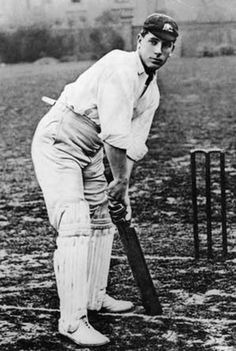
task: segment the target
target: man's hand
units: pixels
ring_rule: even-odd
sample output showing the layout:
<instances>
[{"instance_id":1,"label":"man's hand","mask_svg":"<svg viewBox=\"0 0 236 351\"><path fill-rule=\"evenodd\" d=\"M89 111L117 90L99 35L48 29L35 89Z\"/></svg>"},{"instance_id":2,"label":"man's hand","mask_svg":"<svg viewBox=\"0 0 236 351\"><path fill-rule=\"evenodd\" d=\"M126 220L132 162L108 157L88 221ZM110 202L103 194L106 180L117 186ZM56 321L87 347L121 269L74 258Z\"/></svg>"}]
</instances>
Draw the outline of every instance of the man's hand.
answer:
<instances>
[{"instance_id":1,"label":"man's hand","mask_svg":"<svg viewBox=\"0 0 236 351\"><path fill-rule=\"evenodd\" d=\"M115 179L109 183L107 195L108 195L108 200L111 202L116 202L124 204L126 206L128 205L127 200L126 194L127 194L128 179L127 178L121 179L117 178L119 179Z\"/></svg>"},{"instance_id":2,"label":"man's hand","mask_svg":"<svg viewBox=\"0 0 236 351\"><path fill-rule=\"evenodd\" d=\"M123 218L124 219L131 224L132 215L132 211L130 201L128 194L128 191L126 191L126 192L123 204L121 201L114 201L114 199L110 198L109 199L109 207L111 211L112 214L113 212L113 210L117 211L117 207L119 210L119 214L120 212L120 208L122 208L125 210L121 212L123 213Z\"/></svg>"}]
</instances>

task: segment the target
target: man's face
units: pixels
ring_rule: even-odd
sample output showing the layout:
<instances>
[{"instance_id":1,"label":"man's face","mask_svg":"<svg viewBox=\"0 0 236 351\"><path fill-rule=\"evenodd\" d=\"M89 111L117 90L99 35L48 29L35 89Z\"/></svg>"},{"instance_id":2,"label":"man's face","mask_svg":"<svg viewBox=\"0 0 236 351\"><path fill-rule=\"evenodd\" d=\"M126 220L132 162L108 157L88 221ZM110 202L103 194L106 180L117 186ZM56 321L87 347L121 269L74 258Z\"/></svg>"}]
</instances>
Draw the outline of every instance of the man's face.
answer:
<instances>
[{"instance_id":1,"label":"man's face","mask_svg":"<svg viewBox=\"0 0 236 351\"><path fill-rule=\"evenodd\" d=\"M174 43L170 41L165 41L161 39L149 32L144 36L144 37L139 34L138 41L138 46L137 46L140 57L144 65L148 68L152 70L156 70L163 66L167 60L174 48Z\"/></svg>"}]
</instances>

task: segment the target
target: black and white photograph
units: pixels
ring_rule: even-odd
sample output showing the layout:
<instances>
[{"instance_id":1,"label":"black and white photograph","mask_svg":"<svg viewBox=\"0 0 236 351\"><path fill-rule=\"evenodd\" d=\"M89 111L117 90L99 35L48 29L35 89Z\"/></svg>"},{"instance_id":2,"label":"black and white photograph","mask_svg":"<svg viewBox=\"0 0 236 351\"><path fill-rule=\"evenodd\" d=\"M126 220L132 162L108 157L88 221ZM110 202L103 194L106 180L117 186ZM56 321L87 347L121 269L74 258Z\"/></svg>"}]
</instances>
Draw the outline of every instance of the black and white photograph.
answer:
<instances>
[{"instance_id":1,"label":"black and white photograph","mask_svg":"<svg viewBox=\"0 0 236 351\"><path fill-rule=\"evenodd\" d=\"M0 0L0 351L132 351L236 351L236 69L236 0Z\"/></svg>"}]
</instances>

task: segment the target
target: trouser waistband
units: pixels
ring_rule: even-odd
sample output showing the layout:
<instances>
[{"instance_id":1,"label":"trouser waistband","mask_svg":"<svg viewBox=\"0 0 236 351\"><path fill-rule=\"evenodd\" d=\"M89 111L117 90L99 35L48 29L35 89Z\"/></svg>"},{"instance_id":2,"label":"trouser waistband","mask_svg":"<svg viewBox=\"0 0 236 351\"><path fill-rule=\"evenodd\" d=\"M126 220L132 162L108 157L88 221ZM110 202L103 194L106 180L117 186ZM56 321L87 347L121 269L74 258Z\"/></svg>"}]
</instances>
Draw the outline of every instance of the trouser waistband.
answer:
<instances>
[{"instance_id":1,"label":"trouser waistband","mask_svg":"<svg viewBox=\"0 0 236 351\"><path fill-rule=\"evenodd\" d=\"M75 114L76 116L81 117L86 120L89 125L91 125L91 127L95 128L96 132L99 133L101 132L101 130L100 126L93 121L85 114L81 114L75 111L73 106L65 103L59 100L58 99L53 107L53 108L57 107L61 110L63 108L69 110Z\"/></svg>"}]
</instances>

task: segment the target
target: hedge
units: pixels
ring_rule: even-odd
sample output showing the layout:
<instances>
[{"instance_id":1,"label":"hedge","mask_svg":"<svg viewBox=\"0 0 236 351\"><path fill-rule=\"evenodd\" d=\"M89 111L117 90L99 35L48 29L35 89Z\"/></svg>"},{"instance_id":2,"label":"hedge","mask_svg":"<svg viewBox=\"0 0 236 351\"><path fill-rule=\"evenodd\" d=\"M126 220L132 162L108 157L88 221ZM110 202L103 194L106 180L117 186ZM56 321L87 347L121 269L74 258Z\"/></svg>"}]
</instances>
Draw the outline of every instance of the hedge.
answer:
<instances>
[{"instance_id":1,"label":"hedge","mask_svg":"<svg viewBox=\"0 0 236 351\"><path fill-rule=\"evenodd\" d=\"M63 60L63 57L74 57L78 59L97 59L109 51L116 48L120 49L124 49L124 41L120 35L113 28L103 27L90 28L74 30L53 30L45 26L29 26L27 27L21 27L12 32L0 32L0 61L7 63L28 62L32 62L43 57L52 57Z\"/></svg>"}]
</instances>

